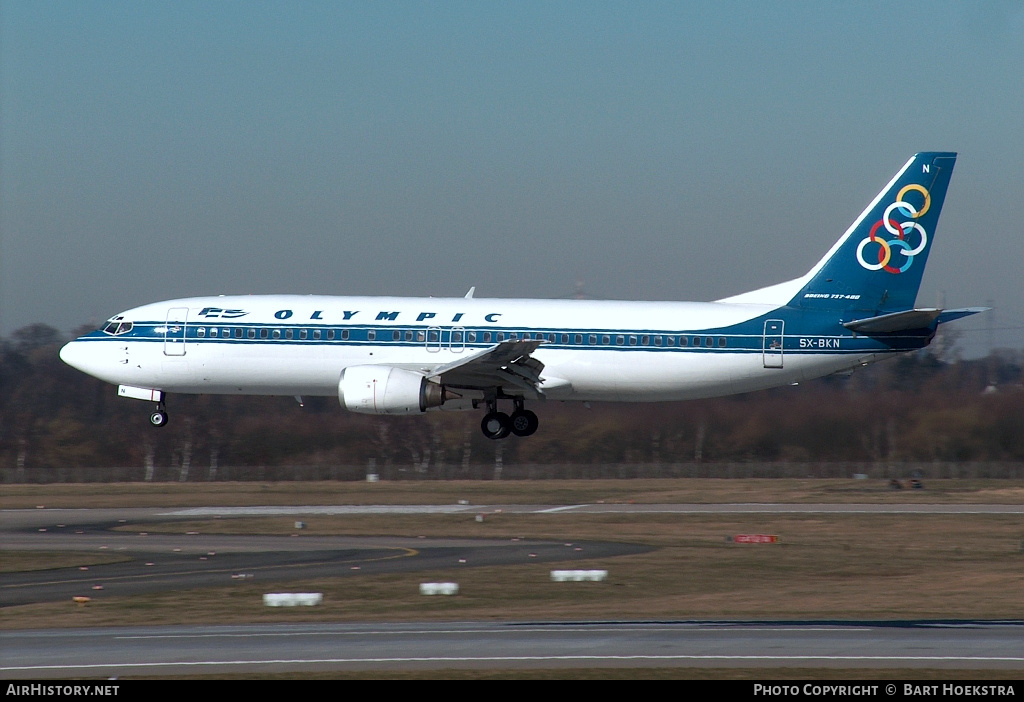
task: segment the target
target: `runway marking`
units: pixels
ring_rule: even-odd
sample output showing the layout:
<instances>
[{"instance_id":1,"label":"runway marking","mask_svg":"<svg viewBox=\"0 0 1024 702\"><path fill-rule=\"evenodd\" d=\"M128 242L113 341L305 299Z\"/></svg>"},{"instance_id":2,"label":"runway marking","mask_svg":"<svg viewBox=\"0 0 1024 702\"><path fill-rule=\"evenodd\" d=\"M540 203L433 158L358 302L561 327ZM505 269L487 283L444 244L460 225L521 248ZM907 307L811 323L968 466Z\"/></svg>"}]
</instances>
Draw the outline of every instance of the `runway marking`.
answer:
<instances>
[{"instance_id":1,"label":"runway marking","mask_svg":"<svg viewBox=\"0 0 1024 702\"><path fill-rule=\"evenodd\" d=\"M259 516L305 514L339 515L396 514L451 514L480 510L481 506L453 505L334 505L314 506L265 506L243 507L204 507L180 509L159 513L159 516Z\"/></svg>"},{"instance_id":2,"label":"runway marking","mask_svg":"<svg viewBox=\"0 0 1024 702\"><path fill-rule=\"evenodd\" d=\"M309 636L360 636L477 634L498 634L521 635L537 632L552 633L571 631L613 633L680 631L679 627L640 627L603 628L587 627L574 628L560 627L534 627L503 630L485 629L429 630L376 630L341 632L321 632L317 631L244 633L142 635L124 636L114 636L114 640L190 639L219 638L259 638ZM757 627L744 627L757 631L811 631L815 632L838 631L872 631L872 627ZM725 631L733 632L734 628L717 627L711 628L685 628L681 633L721 633Z\"/></svg>"},{"instance_id":3,"label":"runway marking","mask_svg":"<svg viewBox=\"0 0 1024 702\"><path fill-rule=\"evenodd\" d=\"M181 509L162 512L157 515L178 517L219 516L223 517L312 514L337 516L383 514L437 514L444 515L499 510L511 514L552 514L575 512L592 514L607 513L660 514L732 514L736 513L809 514L942 514L977 515L1024 514L1024 505L1012 504L988 504L970 505L938 503L921 504L905 503L863 503L835 504L813 503L717 503L683 504L588 503L584 504L555 506L503 505L360 505L253 507L208 507Z\"/></svg>"},{"instance_id":4,"label":"runway marking","mask_svg":"<svg viewBox=\"0 0 1024 702\"><path fill-rule=\"evenodd\" d=\"M759 655L564 655L560 656L422 657L294 659L267 659L212 661L128 663L74 664L0 667L0 672L63 670L87 670L185 666L231 666L260 665L400 663L489 663L584 661L714 661L718 660L753 661L905 662L1024 663L1024 657L948 656L893 656Z\"/></svg>"},{"instance_id":5,"label":"runway marking","mask_svg":"<svg viewBox=\"0 0 1024 702\"><path fill-rule=\"evenodd\" d=\"M1 589L11 589L50 585L65 585L112 582L196 575L232 573L238 572L238 568L217 568L215 569L201 569L185 571L161 572L144 572L130 575L112 576L89 576L67 580L38 581L15 584L4 584ZM372 558L357 558L262 566L244 566L244 570L253 572L292 568L303 568L335 564L341 564L357 562L364 563L382 561L419 555L419 550L405 547L378 547L387 550L398 550L404 553ZM120 562L110 565L120 565L125 562Z\"/></svg>"}]
</instances>

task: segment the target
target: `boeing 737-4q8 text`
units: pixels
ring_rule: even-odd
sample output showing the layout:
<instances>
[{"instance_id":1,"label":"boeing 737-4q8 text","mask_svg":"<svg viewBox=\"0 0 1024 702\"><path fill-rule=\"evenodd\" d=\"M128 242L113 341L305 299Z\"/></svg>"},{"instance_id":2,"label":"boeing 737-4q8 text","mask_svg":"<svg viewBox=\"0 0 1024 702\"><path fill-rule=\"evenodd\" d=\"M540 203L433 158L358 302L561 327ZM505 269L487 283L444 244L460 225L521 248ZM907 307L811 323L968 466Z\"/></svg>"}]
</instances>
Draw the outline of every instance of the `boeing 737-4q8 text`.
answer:
<instances>
[{"instance_id":1,"label":"boeing 737-4q8 text","mask_svg":"<svg viewBox=\"0 0 1024 702\"><path fill-rule=\"evenodd\" d=\"M416 414L432 410L487 408L481 426L486 437L527 436L537 431L538 418L524 403L543 400L644 402L706 398L785 385L841 371L929 345L939 325L983 310L915 308L915 301L957 154L930 151L912 156L815 266L800 278L713 302L657 302L473 298L473 289L463 298L344 297L283 295L196 297L144 305L113 316L103 327L63 346L60 358L76 368L118 386L118 395L157 403L149 421L157 427L167 424L166 394L179 393L305 396L335 396L350 411L377 414ZM512 406L511 415L498 410L503 401Z\"/></svg>"}]
</instances>

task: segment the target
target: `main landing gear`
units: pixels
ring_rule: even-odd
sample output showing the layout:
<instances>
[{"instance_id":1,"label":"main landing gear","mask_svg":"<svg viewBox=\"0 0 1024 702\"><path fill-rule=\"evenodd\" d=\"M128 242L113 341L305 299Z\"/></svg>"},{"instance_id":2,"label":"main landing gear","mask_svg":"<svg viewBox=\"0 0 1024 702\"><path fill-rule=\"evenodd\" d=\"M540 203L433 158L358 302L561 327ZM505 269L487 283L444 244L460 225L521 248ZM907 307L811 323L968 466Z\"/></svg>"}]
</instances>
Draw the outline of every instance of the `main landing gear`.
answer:
<instances>
[{"instance_id":1,"label":"main landing gear","mask_svg":"<svg viewBox=\"0 0 1024 702\"><path fill-rule=\"evenodd\" d=\"M149 421L153 427L161 427L166 426L168 419L168 415L163 402L159 402L156 407L155 411L150 414Z\"/></svg>"},{"instance_id":2,"label":"main landing gear","mask_svg":"<svg viewBox=\"0 0 1024 702\"><path fill-rule=\"evenodd\" d=\"M481 430L487 438L495 440L507 437L510 433L522 437L529 436L536 432L539 425L539 421L535 413L525 409L521 398L514 398L514 411L510 416L497 410L497 400L487 400L488 411L481 423Z\"/></svg>"}]
</instances>

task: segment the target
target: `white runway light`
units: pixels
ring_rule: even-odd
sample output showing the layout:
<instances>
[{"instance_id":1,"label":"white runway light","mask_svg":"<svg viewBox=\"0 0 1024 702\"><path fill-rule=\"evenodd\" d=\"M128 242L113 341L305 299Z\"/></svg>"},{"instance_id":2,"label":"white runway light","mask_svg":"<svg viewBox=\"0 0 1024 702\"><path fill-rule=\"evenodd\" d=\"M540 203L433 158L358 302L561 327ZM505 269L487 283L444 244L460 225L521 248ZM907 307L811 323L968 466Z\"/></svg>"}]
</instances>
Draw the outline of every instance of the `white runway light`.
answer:
<instances>
[{"instance_id":1,"label":"white runway light","mask_svg":"<svg viewBox=\"0 0 1024 702\"><path fill-rule=\"evenodd\" d=\"M550 573L552 581L556 582L603 581L607 579L608 575L608 570L552 570Z\"/></svg>"},{"instance_id":2,"label":"white runway light","mask_svg":"<svg viewBox=\"0 0 1024 702\"><path fill-rule=\"evenodd\" d=\"M445 583L420 583L420 595L457 595L459 592L459 583L447 582Z\"/></svg>"},{"instance_id":3,"label":"white runway light","mask_svg":"<svg viewBox=\"0 0 1024 702\"><path fill-rule=\"evenodd\" d=\"M322 593L268 593L263 595L263 601L266 606L273 606L277 607L286 606L313 606L321 604L323 597Z\"/></svg>"}]
</instances>

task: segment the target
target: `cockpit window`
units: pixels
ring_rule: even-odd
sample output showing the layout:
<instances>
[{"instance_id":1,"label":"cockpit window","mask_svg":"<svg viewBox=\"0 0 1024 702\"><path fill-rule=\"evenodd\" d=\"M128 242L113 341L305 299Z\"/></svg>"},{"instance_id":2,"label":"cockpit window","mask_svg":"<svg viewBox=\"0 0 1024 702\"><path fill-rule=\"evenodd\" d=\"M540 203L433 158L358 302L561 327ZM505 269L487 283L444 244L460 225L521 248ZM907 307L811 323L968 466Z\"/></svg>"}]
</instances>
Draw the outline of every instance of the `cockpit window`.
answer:
<instances>
[{"instance_id":1,"label":"cockpit window","mask_svg":"<svg viewBox=\"0 0 1024 702\"><path fill-rule=\"evenodd\" d=\"M133 327L133 322L121 322L119 318L114 318L103 327L102 331L111 335L119 335L127 333L131 331Z\"/></svg>"}]
</instances>

